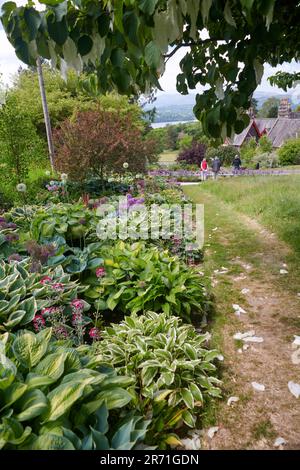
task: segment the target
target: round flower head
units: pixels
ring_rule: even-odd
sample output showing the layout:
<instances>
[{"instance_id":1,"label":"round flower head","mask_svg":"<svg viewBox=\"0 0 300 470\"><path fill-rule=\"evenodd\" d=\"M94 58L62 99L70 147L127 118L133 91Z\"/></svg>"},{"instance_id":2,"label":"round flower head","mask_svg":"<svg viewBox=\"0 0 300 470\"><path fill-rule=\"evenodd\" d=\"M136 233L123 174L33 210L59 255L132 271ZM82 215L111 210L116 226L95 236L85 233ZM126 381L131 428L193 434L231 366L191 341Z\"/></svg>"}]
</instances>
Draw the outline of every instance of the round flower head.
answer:
<instances>
[{"instance_id":1,"label":"round flower head","mask_svg":"<svg viewBox=\"0 0 300 470\"><path fill-rule=\"evenodd\" d=\"M69 176L65 173L62 173L61 175L61 179L62 181L66 181L68 177Z\"/></svg>"},{"instance_id":2,"label":"round flower head","mask_svg":"<svg viewBox=\"0 0 300 470\"><path fill-rule=\"evenodd\" d=\"M51 173L48 169L46 172L45 170L45 175L48 176L50 176Z\"/></svg>"},{"instance_id":3,"label":"round flower head","mask_svg":"<svg viewBox=\"0 0 300 470\"><path fill-rule=\"evenodd\" d=\"M18 192L26 192L27 189L26 184L22 183L18 183L20 184L17 184L16 188Z\"/></svg>"},{"instance_id":4,"label":"round flower head","mask_svg":"<svg viewBox=\"0 0 300 470\"><path fill-rule=\"evenodd\" d=\"M129 167L129 164L126 162L123 163L123 168L126 169Z\"/></svg>"},{"instance_id":5,"label":"round flower head","mask_svg":"<svg viewBox=\"0 0 300 470\"><path fill-rule=\"evenodd\" d=\"M100 267L96 269L96 277L99 278L105 276L105 268L101 267Z\"/></svg>"}]
</instances>

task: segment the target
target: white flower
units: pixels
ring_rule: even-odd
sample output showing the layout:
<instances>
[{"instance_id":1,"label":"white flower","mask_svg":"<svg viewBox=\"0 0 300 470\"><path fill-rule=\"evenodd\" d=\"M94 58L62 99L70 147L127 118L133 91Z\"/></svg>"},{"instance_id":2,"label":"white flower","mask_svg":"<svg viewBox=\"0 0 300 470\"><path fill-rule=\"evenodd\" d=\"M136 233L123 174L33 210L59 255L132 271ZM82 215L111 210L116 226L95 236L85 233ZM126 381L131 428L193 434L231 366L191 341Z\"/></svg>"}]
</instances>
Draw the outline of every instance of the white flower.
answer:
<instances>
[{"instance_id":1,"label":"white flower","mask_svg":"<svg viewBox=\"0 0 300 470\"><path fill-rule=\"evenodd\" d=\"M129 164L126 162L123 163L123 168L126 169L129 167Z\"/></svg>"},{"instance_id":2,"label":"white flower","mask_svg":"<svg viewBox=\"0 0 300 470\"><path fill-rule=\"evenodd\" d=\"M16 187L17 191L20 192L26 192L27 189L26 184L22 183L19 183Z\"/></svg>"},{"instance_id":3,"label":"white flower","mask_svg":"<svg viewBox=\"0 0 300 470\"><path fill-rule=\"evenodd\" d=\"M68 177L69 176L65 173L62 173L61 175L61 179L62 181L66 181Z\"/></svg>"},{"instance_id":4,"label":"white flower","mask_svg":"<svg viewBox=\"0 0 300 470\"><path fill-rule=\"evenodd\" d=\"M56 182L52 180L48 183L52 186L56 184Z\"/></svg>"},{"instance_id":5,"label":"white flower","mask_svg":"<svg viewBox=\"0 0 300 470\"><path fill-rule=\"evenodd\" d=\"M45 175L48 176L50 176L51 173L48 169L46 172L45 170Z\"/></svg>"}]
</instances>

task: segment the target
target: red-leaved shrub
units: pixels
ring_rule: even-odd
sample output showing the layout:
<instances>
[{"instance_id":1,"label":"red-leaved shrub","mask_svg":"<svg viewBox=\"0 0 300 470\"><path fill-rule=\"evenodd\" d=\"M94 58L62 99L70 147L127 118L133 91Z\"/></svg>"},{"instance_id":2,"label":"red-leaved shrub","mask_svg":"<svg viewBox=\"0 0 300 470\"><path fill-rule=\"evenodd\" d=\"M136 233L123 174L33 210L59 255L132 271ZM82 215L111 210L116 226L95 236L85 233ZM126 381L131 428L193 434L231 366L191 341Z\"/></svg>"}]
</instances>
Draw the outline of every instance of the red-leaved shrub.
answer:
<instances>
[{"instance_id":1,"label":"red-leaved shrub","mask_svg":"<svg viewBox=\"0 0 300 470\"><path fill-rule=\"evenodd\" d=\"M130 113L123 117L114 111L106 111L100 109L96 110L79 112L73 120L68 119L62 123L61 128L54 131L54 139L56 152L55 161L55 169L67 173L72 180L79 181L95 175L102 178L110 172L124 173L123 163L128 163L128 171L135 172L141 172L145 171L146 162L155 160L156 154L156 143L144 137L141 129L134 123Z\"/></svg>"},{"instance_id":2,"label":"red-leaved shrub","mask_svg":"<svg viewBox=\"0 0 300 470\"><path fill-rule=\"evenodd\" d=\"M206 150L206 145L201 143L193 143L192 147L188 149L182 151L177 158L177 161L181 163L194 164L200 165L201 162L205 156Z\"/></svg>"}]
</instances>

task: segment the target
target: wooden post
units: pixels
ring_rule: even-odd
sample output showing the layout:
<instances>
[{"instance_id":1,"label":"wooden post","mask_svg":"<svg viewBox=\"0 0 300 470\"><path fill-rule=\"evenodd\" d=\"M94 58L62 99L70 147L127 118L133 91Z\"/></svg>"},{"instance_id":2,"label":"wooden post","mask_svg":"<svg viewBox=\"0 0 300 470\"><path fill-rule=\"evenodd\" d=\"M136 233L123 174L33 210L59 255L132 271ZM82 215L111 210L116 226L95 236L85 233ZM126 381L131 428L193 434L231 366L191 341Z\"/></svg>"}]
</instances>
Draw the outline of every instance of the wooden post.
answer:
<instances>
[{"instance_id":1,"label":"wooden post","mask_svg":"<svg viewBox=\"0 0 300 470\"><path fill-rule=\"evenodd\" d=\"M44 117L45 124L47 137L48 146L51 169L54 170L54 148L52 132L50 119L45 90L45 88L42 67L40 57L38 57L36 61L40 90L41 97Z\"/></svg>"}]
</instances>

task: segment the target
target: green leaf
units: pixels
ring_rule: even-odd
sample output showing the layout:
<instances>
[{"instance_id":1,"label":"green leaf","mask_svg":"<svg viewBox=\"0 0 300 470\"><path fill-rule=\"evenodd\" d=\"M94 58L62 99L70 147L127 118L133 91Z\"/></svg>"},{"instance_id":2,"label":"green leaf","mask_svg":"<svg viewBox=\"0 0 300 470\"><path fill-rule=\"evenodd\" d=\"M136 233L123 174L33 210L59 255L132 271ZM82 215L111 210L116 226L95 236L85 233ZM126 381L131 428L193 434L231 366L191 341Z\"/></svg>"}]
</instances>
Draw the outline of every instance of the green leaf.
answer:
<instances>
[{"instance_id":1,"label":"green leaf","mask_svg":"<svg viewBox=\"0 0 300 470\"><path fill-rule=\"evenodd\" d=\"M32 445L32 450L76 450L70 440L63 436L49 433L50 434L45 434L38 437L34 442L33 447Z\"/></svg>"},{"instance_id":2,"label":"green leaf","mask_svg":"<svg viewBox=\"0 0 300 470\"><path fill-rule=\"evenodd\" d=\"M161 52L159 48L155 43L156 42L152 41L147 44L147 45L145 49L145 60L147 64L150 68L157 69L159 68L161 60Z\"/></svg>"},{"instance_id":3,"label":"green leaf","mask_svg":"<svg viewBox=\"0 0 300 470\"><path fill-rule=\"evenodd\" d=\"M48 402L44 394L40 390L36 389L33 389L26 392L25 393L18 402L16 405L21 407L21 412L16 416L19 421L28 421L40 415L48 409Z\"/></svg>"},{"instance_id":4,"label":"green leaf","mask_svg":"<svg viewBox=\"0 0 300 470\"><path fill-rule=\"evenodd\" d=\"M133 398L131 394L125 390L121 388L115 387L117 388L108 389L104 391L99 393L97 396L97 400L104 400L106 404L107 409L109 410L117 408L121 408L128 404L132 399Z\"/></svg>"},{"instance_id":5,"label":"green leaf","mask_svg":"<svg viewBox=\"0 0 300 470\"><path fill-rule=\"evenodd\" d=\"M150 16L151 15L153 15L156 6L158 2L158 0L140 0L139 3L139 7L142 12Z\"/></svg>"},{"instance_id":6,"label":"green leaf","mask_svg":"<svg viewBox=\"0 0 300 470\"><path fill-rule=\"evenodd\" d=\"M39 28L41 24L41 17L39 13L34 8L30 7L26 7L24 11L24 19L29 31L29 41L31 41L36 38L38 31Z\"/></svg>"},{"instance_id":7,"label":"green leaf","mask_svg":"<svg viewBox=\"0 0 300 470\"><path fill-rule=\"evenodd\" d=\"M90 36L86 35L84 35L79 38L77 46L78 46L78 50L79 54L83 56L88 54L91 50L93 46L93 41Z\"/></svg>"},{"instance_id":8,"label":"green leaf","mask_svg":"<svg viewBox=\"0 0 300 470\"><path fill-rule=\"evenodd\" d=\"M194 407L194 399L193 395L190 390L185 388L181 390L181 396L184 402L188 408L193 409Z\"/></svg>"},{"instance_id":9,"label":"green leaf","mask_svg":"<svg viewBox=\"0 0 300 470\"><path fill-rule=\"evenodd\" d=\"M232 15L230 3L230 0L227 0L224 11L224 16L227 23L236 28L236 23Z\"/></svg>"},{"instance_id":10,"label":"green leaf","mask_svg":"<svg viewBox=\"0 0 300 470\"><path fill-rule=\"evenodd\" d=\"M54 40L58 45L62 46L66 41L69 35L66 21L65 16L60 22L56 22L54 15L51 15L47 17L47 22L48 30L50 38Z\"/></svg>"},{"instance_id":11,"label":"green leaf","mask_svg":"<svg viewBox=\"0 0 300 470\"><path fill-rule=\"evenodd\" d=\"M187 424L189 427L194 428L196 423L196 419L194 415L193 416L189 410L185 410L182 414L182 418L185 424Z\"/></svg>"},{"instance_id":12,"label":"green leaf","mask_svg":"<svg viewBox=\"0 0 300 470\"><path fill-rule=\"evenodd\" d=\"M17 325L19 324L26 314L27 313L23 310L17 310L10 315L7 321L3 323L4 325L7 329L11 329Z\"/></svg>"},{"instance_id":13,"label":"green leaf","mask_svg":"<svg viewBox=\"0 0 300 470\"><path fill-rule=\"evenodd\" d=\"M111 54L111 61L113 66L122 68L125 60L125 52L120 48L116 48L115 50L114 48Z\"/></svg>"},{"instance_id":14,"label":"green leaf","mask_svg":"<svg viewBox=\"0 0 300 470\"><path fill-rule=\"evenodd\" d=\"M3 403L1 403L1 411L6 408L8 407L18 400L25 392L27 388L27 385L19 382L14 383L4 390L3 395Z\"/></svg>"},{"instance_id":15,"label":"green leaf","mask_svg":"<svg viewBox=\"0 0 300 470\"><path fill-rule=\"evenodd\" d=\"M58 353L54 353L47 356L34 368L34 373L50 377L51 379L58 380L64 372L64 364L67 357L67 353L64 354L60 352Z\"/></svg>"},{"instance_id":16,"label":"green leaf","mask_svg":"<svg viewBox=\"0 0 300 470\"><path fill-rule=\"evenodd\" d=\"M190 383L189 385L189 389L191 392L193 396L195 401L203 403L203 397L201 392L198 386L194 383Z\"/></svg>"},{"instance_id":17,"label":"green leaf","mask_svg":"<svg viewBox=\"0 0 300 470\"><path fill-rule=\"evenodd\" d=\"M209 16L209 12L212 5L213 0L202 0L201 5L201 12L203 20L203 23L206 24Z\"/></svg>"},{"instance_id":18,"label":"green leaf","mask_svg":"<svg viewBox=\"0 0 300 470\"><path fill-rule=\"evenodd\" d=\"M54 421L68 412L75 402L81 398L84 392L86 386L91 380L87 379L80 382L67 382L57 387L51 391L48 395L48 399L50 404L49 411L45 417L45 421Z\"/></svg>"},{"instance_id":19,"label":"green leaf","mask_svg":"<svg viewBox=\"0 0 300 470\"><path fill-rule=\"evenodd\" d=\"M30 369L38 363L42 358L46 352L51 336L52 332L51 327L42 331L36 335L33 333L25 330L20 332L13 343L12 347L16 358L18 359L21 364Z\"/></svg>"}]
</instances>

